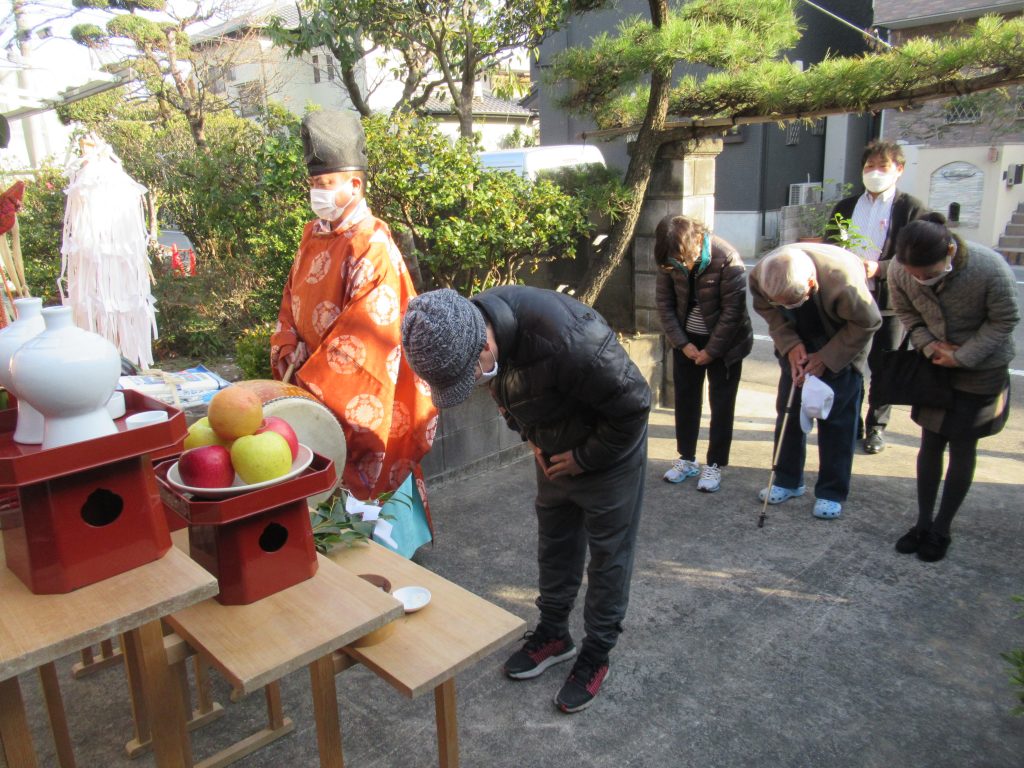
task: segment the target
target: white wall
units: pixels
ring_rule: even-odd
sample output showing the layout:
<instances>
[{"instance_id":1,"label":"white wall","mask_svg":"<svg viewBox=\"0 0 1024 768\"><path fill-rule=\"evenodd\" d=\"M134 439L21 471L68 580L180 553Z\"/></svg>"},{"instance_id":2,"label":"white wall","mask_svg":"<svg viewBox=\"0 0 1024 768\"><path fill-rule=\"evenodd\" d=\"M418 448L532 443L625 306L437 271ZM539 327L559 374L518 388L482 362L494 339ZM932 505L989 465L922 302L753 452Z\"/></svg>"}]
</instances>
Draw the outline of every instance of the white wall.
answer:
<instances>
[{"instance_id":1,"label":"white wall","mask_svg":"<svg viewBox=\"0 0 1024 768\"><path fill-rule=\"evenodd\" d=\"M716 235L723 238L736 248L744 259L752 259L757 255L760 238L761 220L761 214L756 211L719 211L715 213L713 230Z\"/></svg>"}]
</instances>

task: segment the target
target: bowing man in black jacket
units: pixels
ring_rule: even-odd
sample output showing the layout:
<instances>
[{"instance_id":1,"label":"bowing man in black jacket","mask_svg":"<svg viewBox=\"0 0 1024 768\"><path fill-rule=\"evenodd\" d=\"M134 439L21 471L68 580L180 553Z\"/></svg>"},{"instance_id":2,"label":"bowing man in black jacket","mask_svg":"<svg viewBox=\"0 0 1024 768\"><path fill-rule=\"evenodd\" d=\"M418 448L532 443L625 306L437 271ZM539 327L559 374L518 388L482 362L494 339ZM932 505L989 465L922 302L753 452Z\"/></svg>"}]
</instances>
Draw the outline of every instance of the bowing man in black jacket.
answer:
<instances>
[{"instance_id":1,"label":"bowing man in black jacket","mask_svg":"<svg viewBox=\"0 0 1024 768\"><path fill-rule=\"evenodd\" d=\"M869 370L873 373L881 366L883 352L900 347L904 334L902 326L890 305L887 275L889 264L894 255L897 236L903 226L925 214L927 210L919 200L896 189L896 184L905 169L905 157L901 147L895 143L875 140L867 144L862 155L862 179L865 189L863 194L845 198L835 205L830 217L830 223L835 222L837 214L851 221L860 237L850 237L849 229L829 226L824 234L826 241L849 250L862 259L869 287L882 315L882 325L873 338L868 358ZM883 434L890 416L890 405L875 402L873 390L869 387L864 449L867 454L879 454L885 447Z\"/></svg>"},{"instance_id":2,"label":"bowing man in black jacket","mask_svg":"<svg viewBox=\"0 0 1024 768\"><path fill-rule=\"evenodd\" d=\"M467 400L475 386L487 386L508 426L530 442L536 458L539 586L540 623L503 667L511 679L529 679L577 655L569 630L569 616L581 585L588 548L590 556L584 612L585 637L573 669L554 701L563 712L576 712L591 704L609 670L609 653L616 643L626 610L643 494L650 388L603 318L593 309L561 293L524 286L503 286L480 293L470 301L449 289L428 292L410 301L402 329L403 346L412 369L430 385L434 404L443 409Z\"/></svg>"}]
</instances>

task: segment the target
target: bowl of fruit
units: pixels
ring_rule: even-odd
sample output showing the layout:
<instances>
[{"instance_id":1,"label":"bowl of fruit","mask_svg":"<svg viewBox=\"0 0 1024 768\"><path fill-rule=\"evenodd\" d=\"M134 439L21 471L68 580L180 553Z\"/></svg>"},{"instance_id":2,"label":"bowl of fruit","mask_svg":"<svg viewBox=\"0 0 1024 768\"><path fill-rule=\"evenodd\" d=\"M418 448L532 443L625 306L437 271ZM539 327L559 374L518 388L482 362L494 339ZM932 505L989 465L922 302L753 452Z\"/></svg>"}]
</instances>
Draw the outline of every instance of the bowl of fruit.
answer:
<instances>
[{"instance_id":1,"label":"bowl of fruit","mask_svg":"<svg viewBox=\"0 0 1024 768\"><path fill-rule=\"evenodd\" d=\"M185 451L166 472L167 483L178 491L205 498L223 498L268 487L296 477L309 467L314 455L310 448L299 443L295 432L285 419L274 416L264 417L261 399L250 390L232 385L218 392L211 400L207 415L190 426L184 442Z\"/></svg>"}]
</instances>

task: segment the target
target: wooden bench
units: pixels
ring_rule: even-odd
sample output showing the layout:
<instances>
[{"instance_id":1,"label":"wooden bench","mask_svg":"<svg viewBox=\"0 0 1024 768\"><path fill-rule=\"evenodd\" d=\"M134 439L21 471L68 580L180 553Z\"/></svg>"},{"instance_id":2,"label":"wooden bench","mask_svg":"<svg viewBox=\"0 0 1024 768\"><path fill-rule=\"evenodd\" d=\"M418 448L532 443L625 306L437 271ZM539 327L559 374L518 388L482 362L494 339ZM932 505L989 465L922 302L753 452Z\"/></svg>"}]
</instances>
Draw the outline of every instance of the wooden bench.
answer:
<instances>
[{"instance_id":1,"label":"wooden bench","mask_svg":"<svg viewBox=\"0 0 1024 768\"><path fill-rule=\"evenodd\" d=\"M393 590L406 586L425 586L432 594L431 602L418 612L407 614L389 625L385 638L371 645L349 646L334 655L335 671L340 672L359 661L411 699L429 691L434 691L439 759L441 768L456 768L459 764L455 676L485 656L523 635L526 627L524 620L372 541L368 546L338 547L326 556L353 574L376 574L389 579Z\"/></svg>"}]
</instances>

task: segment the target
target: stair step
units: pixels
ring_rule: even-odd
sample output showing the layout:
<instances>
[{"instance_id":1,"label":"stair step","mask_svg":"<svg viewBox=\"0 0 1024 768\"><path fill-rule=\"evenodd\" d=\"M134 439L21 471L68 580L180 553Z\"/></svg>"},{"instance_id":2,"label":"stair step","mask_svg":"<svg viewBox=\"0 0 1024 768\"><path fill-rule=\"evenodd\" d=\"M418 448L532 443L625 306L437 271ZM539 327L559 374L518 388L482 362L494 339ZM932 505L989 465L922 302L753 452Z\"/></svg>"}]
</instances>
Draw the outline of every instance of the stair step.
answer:
<instances>
[{"instance_id":1,"label":"stair step","mask_svg":"<svg viewBox=\"0 0 1024 768\"><path fill-rule=\"evenodd\" d=\"M1014 212L1011 217L1010 223L1015 224L1024 224L1024 213L1020 212Z\"/></svg>"},{"instance_id":2,"label":"stair step","mask_svg":"<svg viewBox=\"0 0 1024 768\"><path fill-rule=\"evenodd\" d=\"M1005 236L1024 236L1024 222L1020 223L1014 223L1008 224L1004 233Z\"/></svg>"},{"instance_id":3,"label":"stair step","mask_svg":"<svg viewBox=\"0 0 1024 768\"><path fill-rule=\"evenodd\" d=\"M999 238L999 248L1020 249L1024 249L1024 236L1010 236L1004 235Z\"/></svg>"}]
</instances>

